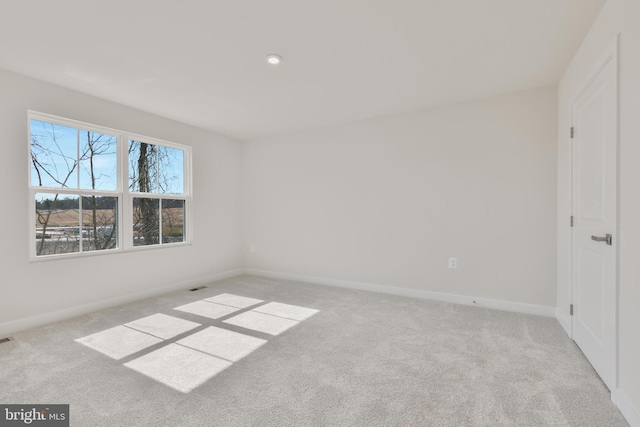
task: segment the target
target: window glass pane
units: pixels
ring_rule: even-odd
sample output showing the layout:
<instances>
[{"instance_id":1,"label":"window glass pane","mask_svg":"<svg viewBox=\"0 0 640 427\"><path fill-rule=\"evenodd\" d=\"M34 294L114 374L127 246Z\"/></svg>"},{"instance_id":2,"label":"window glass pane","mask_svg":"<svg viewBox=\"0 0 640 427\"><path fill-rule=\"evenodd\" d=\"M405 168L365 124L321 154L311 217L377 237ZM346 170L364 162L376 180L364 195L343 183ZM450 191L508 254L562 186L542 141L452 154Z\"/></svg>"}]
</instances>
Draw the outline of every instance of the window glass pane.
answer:
<instances>
[{"instance_id":1,"label":"window glass pane","mask_svg":"<svg viewBox=\"0 0 640 427\"><path fill-rule=\"evenodd\" d=\"M185 207L184 200L174 200L164 199L161 201L162 205L162 239L163 243L169 243L184 242L184 229Z\"/></svg>"},{"instance_id":2,"label":"window glass pane","mask_svg":"<svg viewBox=\"0 0 640 427\"><path fill-rule=\"evenodd\" d=\"M97 250L112 249L117 247L117 223L118 201L117 197L88 196L82 198L82 251L92 251Z\"/></svg>"},{"instance_id":3,"label":"window glass pane","mask_svg":"<svg viewBox=\"0 0 640 427\"><path fill-rule=\"evenodd\" d=\"M159 161L160 165L159 169L160 173L159 178L159 192L166 194L184 194L184 184L183 180L184 172L184 152L181 150L164 147L160 147L159 152Z\"/></svg>"},{"instance_id":4,"label":"window glass pane","mask_svg":"<svg viewBox=\"0 0 640 427\"><path fill-rule=\"evenodd\" d=\"M78 166L77 162L78 154L78 134L75 128L58 125L31 119L30 124L31 170L31 182L33 186L61 187L77 188L78 182Z\"/></svg>"},{"instance_id":5,"label":"window glass pane","mask_svg":"<svg viewBox=\"0 0 640 427\"><path fill-rule=\"evenodd\" d=\"M79 197L75 195L41 193L37 193L35 197L36 199L36 222L35 226L36 230L35 236L36 240L36 253L38 256L55 254L80 252L79 233Z\"/></svg>"},{"instance_id":6,"label":"window glass pane","mask_svg":"<svg viewBox=\"0 0 640 427\"><path fill-rule=\"evenodd\" d=\"M151 193L157 193L158 185L158 147L154 145L132 140L129 143L129 189L134 192Z\"/></svg>"},{"instance_id":7,"label":"window glass pane","mask_svg":"<svg viewBox=\"0 0 640 427\"><path fill-rule=\"evenodd\" d=\"M80 188L85 189L117 191L117 139L115 136L88 131L83 130L79 130L80 148L80 166L79 170L80 176Z\"/></svg>"},{"instance_id":8,"label":"window glass pane","mask_svg":"<svg viewBox=\"0 0 640 427\"><path fill-rule=\"evenodd\" d=\"M159 199L143 198L133 198L133 246L152 245L159 244Z\"/></svg>"},{"instance_id":9,"label":"window glass pane","mask_svg":"<svg viewBox=\"0 0 640 427\"><path fill-rule=\"evenodd\" d=\"M167 147L130 140L129 145L129 189L134 192L171 194L184 194L184 151Z\"/></svg>"}]
</instances>

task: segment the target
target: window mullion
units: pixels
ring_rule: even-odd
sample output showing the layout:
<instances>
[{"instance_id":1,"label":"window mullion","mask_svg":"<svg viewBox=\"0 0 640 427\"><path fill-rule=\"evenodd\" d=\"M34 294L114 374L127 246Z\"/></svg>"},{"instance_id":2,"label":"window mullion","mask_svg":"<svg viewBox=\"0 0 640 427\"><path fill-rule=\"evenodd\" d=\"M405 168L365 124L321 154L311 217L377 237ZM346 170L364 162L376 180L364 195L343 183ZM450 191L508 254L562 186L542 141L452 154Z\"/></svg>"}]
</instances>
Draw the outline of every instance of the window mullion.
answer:
<instances>
[{"instance_id":1,"label":"window mullion","mask_svg":"<svg viewBox=\"0 0 640 427\"><path fill-rule=\"evenodd\" d=\"M122 203L120 211L121 226L120 231L121 244L124 249L129 249L133 247L133 199L129 190L129 168L128 150L129 148L129 139L128 135L122 134L120 137L119 147L121 151L119 158L120 163L118 181L119 179L119 187L122 197Z\"/></svg>"},{"instance_id":2,"label":"window mullion","mask_svg":"<svg viewBox=\"0 0 640 427\"><path fill-rule=\"evenodd\" d=\"M83 228L84 224L83 217L83 196L82 194L78 194L78 201L79 205L78 209L79 233L78 237L79 239L79 252L82 253L83 251L83 245L84 241Z\"/></svg>"},{"instance_id":3,"label":"window mullion","mask_svg":"<svg viewBox=\"0 0 640 427\"><path fill-rule=\"evenodd\" d=\"M76 171L76 189L80 189L80 157L81 152L80 147L80 129L77 129L76 134L76 167L75 165Z\"/></svg>"},{"instance_id":4,"label":"window mullion","mask_svg":"<svg viewBox=\"0 0 640 427\"><path fill-rule=\"evenodd\" d=\"M158 210L158 215L159 235L159 239L158 244L162 245L163 243L163 207L162 202L163 204L163 199L159 197Z\"/></svg>"},{"instance_id":5,"label":"window mullion","mask_svg":"<svg viewBox=\"0 0 640 427\"><path fill-rule=\"evenodd\" d=\"M156 193L161 194L160 187L160 150L159 146L155 145L156 149L156 175L157 179L156 186Z\"/></svg>"}]
</instances>

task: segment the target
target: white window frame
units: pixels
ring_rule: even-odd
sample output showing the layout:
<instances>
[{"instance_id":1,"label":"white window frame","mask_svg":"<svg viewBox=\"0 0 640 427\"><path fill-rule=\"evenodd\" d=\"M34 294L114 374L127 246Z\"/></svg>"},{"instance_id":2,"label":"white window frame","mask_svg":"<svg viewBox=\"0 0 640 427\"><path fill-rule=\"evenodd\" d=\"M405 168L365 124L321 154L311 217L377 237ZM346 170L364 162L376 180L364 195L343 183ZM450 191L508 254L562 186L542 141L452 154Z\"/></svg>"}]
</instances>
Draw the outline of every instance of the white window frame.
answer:
<instances>
[{"instance_id":1,"label":"white window frame","mask_svg":"<svg viewBox=\"0 0 640 427\"><path fill-rule=\"evenodd\" d=\"M192 150L189 146L116 129L92 124L49 114L27 110L27 166L29 197L28 208L29 216L29 260L36 261L76 258L134 251L157 249L191 245L193 233L192 208ZM74 128L115 136L117 140L117 191L34 186L32 182L31 157L31 119ZM112 249L44 255L37 255L36 230L36 197L38 193L72 194L82 196L98 195L118 198L117 229L117 247ZM183 151L183 194L143 193L129 191L128 145L130 140L140 141L146 143ZM162 226L161 222L159 244L134 246L133 235L133 201L134 197L145 197L157 199L184 200L184 238L183 242L162 243Z\"/></svg>"}]
</instances>

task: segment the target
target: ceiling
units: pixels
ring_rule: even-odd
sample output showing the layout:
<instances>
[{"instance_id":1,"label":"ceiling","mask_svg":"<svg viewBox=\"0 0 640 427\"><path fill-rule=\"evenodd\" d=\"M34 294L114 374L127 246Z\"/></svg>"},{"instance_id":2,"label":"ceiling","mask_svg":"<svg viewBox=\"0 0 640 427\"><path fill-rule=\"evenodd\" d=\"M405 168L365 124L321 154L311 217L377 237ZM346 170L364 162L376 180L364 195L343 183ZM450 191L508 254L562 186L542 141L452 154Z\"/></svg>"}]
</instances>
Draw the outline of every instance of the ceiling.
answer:
<instances>
[{"instance_id":1,"label":"ceiling","mask_svg":"<svg viewBox=\"0 0 640 427\"><path fill-rule=\"evenodd\" d=\"M0 0L0 68L16 72L243 140L247 140L521 90L556 84L606 0L178 0ZM285 60L277 68L267 64L264 58L269 53L279 53Z\"/></svg>"}]
</instances>

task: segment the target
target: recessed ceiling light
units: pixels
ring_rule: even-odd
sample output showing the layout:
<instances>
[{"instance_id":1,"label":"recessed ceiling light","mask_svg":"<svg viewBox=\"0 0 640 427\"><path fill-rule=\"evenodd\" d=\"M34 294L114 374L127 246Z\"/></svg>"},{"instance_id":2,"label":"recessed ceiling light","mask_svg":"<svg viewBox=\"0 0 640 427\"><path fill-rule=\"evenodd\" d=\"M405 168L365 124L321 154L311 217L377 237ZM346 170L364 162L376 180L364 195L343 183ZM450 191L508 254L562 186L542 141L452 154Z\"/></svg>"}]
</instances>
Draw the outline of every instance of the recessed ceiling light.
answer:
<instances>
[{"instance_id":1,"label":"recessed ceiling light","mask_svg":"<svg viewBox=\"0 0 640 427\"><path fill-rule=\"evenodd\" d=\"M270 54L266 56L266 60L269 64L273 65L277 65L281 63L282 61L282 57L276 54Z\"/></svg>"}]
</instances>

